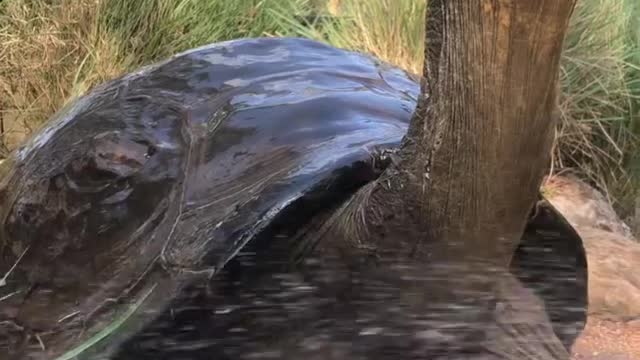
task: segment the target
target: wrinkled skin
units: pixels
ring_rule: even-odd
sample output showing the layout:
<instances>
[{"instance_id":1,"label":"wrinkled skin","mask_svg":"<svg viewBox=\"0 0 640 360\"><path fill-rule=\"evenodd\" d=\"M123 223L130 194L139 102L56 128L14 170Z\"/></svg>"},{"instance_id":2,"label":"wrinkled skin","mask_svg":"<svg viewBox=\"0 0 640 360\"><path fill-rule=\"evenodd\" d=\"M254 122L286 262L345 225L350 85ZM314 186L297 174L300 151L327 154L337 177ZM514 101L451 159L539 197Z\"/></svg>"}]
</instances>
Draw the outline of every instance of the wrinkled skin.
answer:
<instances>
[{"instance_id":1,"label":"wrinkled skin","mask_svg":"<svg viewBox=\"0 0 640 360\"><path fill-rule=\"evenodd\" d=\"M299 39L259 39L228 42L197 49L101 86L60 112L58 117L3 165L1 184L0 272L5 273L15 264L0 297L8 296L0 305L0 345L10 357L29 356L36 358L58 355L104 327L123 306L141 299L148 314L117 333L106 347L119 358L239 358L280 353L280 358L314 357L332 350L332 358L423 358L433 338L434 323L416 320L416 314L434 313L418 282L410 285L399 277L376 275L356 253L338 258L331 242L312 253L304 252L302 264L292 261L292 249L304 248L310 231L361 186L375 179L387 165L406 131L419 89L417 82L405 73L367 57ZM554 210L545 206L545 217L533 217L511 270L545 301L556 333L569 345L584 320L586 268L580 239ZM375 337L360 336L360 321L369 322ZM422 272L420 262L408 265L406 275ZM398 336L425 335L408 342L398 342ZM288 341L273 343L272 333L282 334ZM541 243L553 245L554 251L539 251ZM379 281L382 287L367 287L367 281ZM364 271L375 275L356 281Z\"/></svg>"}]
</instances>

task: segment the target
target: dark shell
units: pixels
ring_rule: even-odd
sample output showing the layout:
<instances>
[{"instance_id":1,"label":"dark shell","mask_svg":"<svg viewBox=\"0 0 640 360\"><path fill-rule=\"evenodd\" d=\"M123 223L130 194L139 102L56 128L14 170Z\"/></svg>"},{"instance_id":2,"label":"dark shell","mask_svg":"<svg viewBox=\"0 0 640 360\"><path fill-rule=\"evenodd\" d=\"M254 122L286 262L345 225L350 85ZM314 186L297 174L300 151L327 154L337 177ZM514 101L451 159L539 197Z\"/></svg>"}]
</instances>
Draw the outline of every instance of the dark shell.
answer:
<instances>
[{"instance_id":1,"label":"dark shell","mask_svg":"<svg viewBox=\"0 0 640 360\"><path fill-rule=\"evenodd\" d=\"M39 321L25 325L38 330L76 311L87 312L100 305L100 300L117 297L137 280L159 256L164 266L183 273L215 272L286 207L307 195L310 206L302 207L299 215L310 216L334 186L342 186L345 194L375 176L370 165L377 149L397 145L406 129L419 86L403 72L368 57L300 39L251 39L221 43L192 50L104 85L71 104L9 161L14 163L4 181L5 198L2 206L3 252L2 270L6 270L26 251L9 282L11 289L25 293L30 285L40 287L16 317ZM343 174L354 175L345 188L339 180ZM12 297L17 304L23 296ZM85 299L79 308L76 299Z\"/></svg>"},{"instance_id":2,"label":"dark shell","mask_svg":"<svg viewBox=\"0 0 640 360\"><path fill-rule=\"evenodd\" d=\"M215 44L192 50L99 87L62 110L55 119L6 163L0 188L1 251L0 270L6 273L14 263L18 263L1 294L18 292L4 302L0 315L36 332L65 328L62 345L48 349L51 354L75 342L80 331L68 331L75 318L108 321L110 312L103 311L105 299L140 299L152 289L148 302L161 309L167 306L184 279L200 274L214 275L250 241L259 237L277 241L268 228L286 222L291 229L304 223L319 212L336 205L362 185L376 178L383 168L381 150L396 148L405 132L419 92L417 81L403 72L371 58L302 39L247 39ZM578 250L563 255L584 258L579 239L565 222L555 236ZM552 212L551 223L558 223L559 214ZM91 335L98 325L82 336Z\"/></svg>"}]
</instances>

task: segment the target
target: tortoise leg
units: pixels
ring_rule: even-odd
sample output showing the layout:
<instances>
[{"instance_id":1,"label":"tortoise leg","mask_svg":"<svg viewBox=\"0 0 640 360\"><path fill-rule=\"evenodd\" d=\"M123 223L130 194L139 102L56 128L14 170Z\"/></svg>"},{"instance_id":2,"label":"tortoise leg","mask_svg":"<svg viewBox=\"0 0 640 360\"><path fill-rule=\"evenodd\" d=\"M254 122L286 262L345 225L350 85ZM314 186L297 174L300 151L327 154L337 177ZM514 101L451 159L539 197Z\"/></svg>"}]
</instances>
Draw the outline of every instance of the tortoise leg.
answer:
<instances>
[{"instance_id":1,"label":"tortoise leg","mask_svg":"<svg viewBox=\"0 0 640 360\"><path fill-rule=\"evenodd\" d=\"M572 227L553 206L543 199L537 203L533 217L529 220L519 246L511 263L511 272L522 282L523 286L531 290L543 300L544 306L553 326L553 330L566 348L570 349L586 324L588 297L587 261L582 239Z\"/></svg>"}]
</instances>

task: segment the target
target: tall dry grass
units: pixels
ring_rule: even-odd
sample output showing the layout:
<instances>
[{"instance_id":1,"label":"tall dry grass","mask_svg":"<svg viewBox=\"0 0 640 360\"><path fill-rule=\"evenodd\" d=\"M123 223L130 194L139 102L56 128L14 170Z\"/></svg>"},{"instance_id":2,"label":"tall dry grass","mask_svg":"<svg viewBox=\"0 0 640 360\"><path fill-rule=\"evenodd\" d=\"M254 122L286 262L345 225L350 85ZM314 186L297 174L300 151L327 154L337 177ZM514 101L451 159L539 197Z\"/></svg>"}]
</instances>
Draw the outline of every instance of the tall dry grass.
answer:
<instances>
[{"instance_id":1,"label":"tall dry grass","mask_svg":"<svg viewBox=\"0 0 640 360\"><path fill-rule=\"evenodd\" d=\"M96 83L112 77L123 70L118 63L109 61L111 54L111 40L96 33L97 14L95 10L96 0L24 1L9 0L0 3L0 122L2 137L0 144L0 156L16 146L36 127L62 106L73 93L80 93L87 88L89 83Z\"/></svg>"},{"instance_id":2,"label":"tall dry grass","mask_svg":"<svg viewBox=\"0 0 640 360\"><path fill-rule=\"evenodd\" d=\"M20 143L67 101L85 92L94 85L133 69L186 49L207 43L237 38L280 34L281 27L269 10L293 11L304 6L304 1L296 0L134 0L6 0L0 3L0 159Z\"/></svg>"}]
</instances>

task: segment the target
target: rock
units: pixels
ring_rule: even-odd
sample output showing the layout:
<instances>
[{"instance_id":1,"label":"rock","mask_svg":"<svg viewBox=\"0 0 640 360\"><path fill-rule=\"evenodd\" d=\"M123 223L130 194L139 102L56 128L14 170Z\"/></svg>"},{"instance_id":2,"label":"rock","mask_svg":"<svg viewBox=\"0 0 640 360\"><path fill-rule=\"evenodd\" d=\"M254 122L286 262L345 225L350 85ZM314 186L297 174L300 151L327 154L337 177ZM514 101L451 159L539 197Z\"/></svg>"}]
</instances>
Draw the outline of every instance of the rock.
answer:
<instances>
[{"instance_id":1,"label":"rock","mask_svg":"<svg viewBox=\"0 0 640 360\"><path fill-rule=\"evenodd\" d=\"M574 177L555 176L548 178L544 186L544 192L548 201L569 221L583 239L588 261L589 281L589 314L599 318L620 321L626 321L632 319L640 319L640 272L636 270L640 261L640 245L631 233L628 226L618 217L604 196L595 189Z\"/></svg>"},{"instance_id":2,"label":"rock","mask_svg":"<svg viewBox=\"0 0 640 360\"><path fill-rule=\"evenodd\" d=\"M597 190L574 176L560 176L557 175L546 178L543 187L543 192L546 198L552 202L553 206L560 211L575 228L593 227L619 234L630 239L634 239L633 235L628 225L624 223L616 213L607 199Z\"/></svg>"},{"instance_id":3,"label":"rock","mask_svg":"<svg viewBox=\"0 0 640 360\"><path fill-rule=\"evenodd\" d=\"M597 315L604 318L625 321L631 319L640 318L640 272L637 267L640 262L640 244L632 239L614 233L591 227L581 227L576 229L583 239L586 249L589 273L589 314Z\"/></svg>"},{"instance_id":4,"label":"rock","mask_svg":"<svg viewBox=\"0 0 640 360\"><path fill-rule=\"evenodd\" d=\"M572 349L572 359L577 360L640 360L640 274L636 267L640 262L640 244L633 236L629 228L617 215L605 197L594 188L574 177L562 176L554 176L547 179L543 189L546 198L571 224L582 238L587 253L589 284L589 297L588 322L585 329L577 340Z\"/></svg>"}]
</instances>

